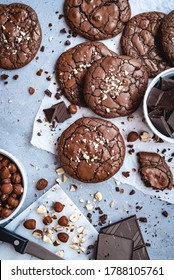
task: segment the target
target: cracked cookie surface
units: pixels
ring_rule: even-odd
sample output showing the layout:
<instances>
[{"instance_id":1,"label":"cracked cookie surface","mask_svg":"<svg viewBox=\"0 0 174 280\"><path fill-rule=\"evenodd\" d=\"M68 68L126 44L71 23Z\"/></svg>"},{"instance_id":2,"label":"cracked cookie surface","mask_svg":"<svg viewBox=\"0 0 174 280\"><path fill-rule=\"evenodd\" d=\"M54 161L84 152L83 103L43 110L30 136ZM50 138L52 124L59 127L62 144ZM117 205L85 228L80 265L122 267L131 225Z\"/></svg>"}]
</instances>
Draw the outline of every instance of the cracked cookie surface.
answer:
<instances>
[{"instance_id":1,"label":"cracked cookie surface","mask_svg":"<svg viewBox=\"0 0 174 280\"><path fill-rule=\"evenodd\" d=\"M138 152L138 158L140 165L140 169L139 171L142 179L147 187L151 187L155 189L162 190L167 189L165 188L172 189L173 185L173 176L171 172L170 168L165 161L159 154L155 153L144 152L140 152L139 154Z\"/></svg>"},{"instance_id":2,"label":"cracked cookie surface","mask_svg":"<svg viewBox=\"0 0 174 280\"><path fill-rule=\"evenodd\" d=\"M83 90L85 74L92 63L101 58L106 56L117 55L107 48L103 43L97 42L85 42L74 47L61 54L57 61L56 66L56 77L60 87L63 93L68 100L73 104L79 105L83 106L84 104Z\"/></svg>"},{"instance_id":3,"label":"cracked cookie surface","mask_svg":"<svg viewBox=\"0 0 174 280\"><path fill-rule=\"evenodd\" d=\"M130 18L131 14L130 6L128 0L116 0L118 1L112 0L65 0L65 15L67 22L72 29L78 34L90 40L101 40L114 37L122 31L123 24L127 22Z\"/></svg>"},{"instance_id":4,"label":"cracked cookie surface","mask_svg":"<svg viewBox=\"0 0 174 280\"><path fill-rule=\"evenodd\" d=\"M8 5L0 5L0 31L1 29L0 36L0 67L6 69L17 69L22 67L28 64L35 56L40 46L41 41L42 37L42 33L39 21L37 16L34 10L30 7L24 4L16 3Z\"/></svg>"},{"instance_id":5,"label":"cracked cookie surface","mask_svg":"<svg viewBox=\"0 0 174 280\"><path fill-rule=\"evenodd\" d=\"M146 13L139 14L131 18L127 24L123 32L120 43L121 43L121 47L124 53L125 54L141 60L143 64L146 68L148 72L149 77L154 77L161 72L170 67L170 66L166 61L163 53L160 47L161 41L159 37L161 25L163 19L165 14L158 12L150 12Z\"/></svg>"},{"instance_id":6,"label":"cracked cookie surface","mask_svg":"<svg viewBox=\"0 0 174 280\"><path fill-rule=\"evenodd\" d=\"M122 116L126 116L132 113L136 110L140 103L144 95L147 86L148 76L145 67L136 59L130 57L124 56L120 56L116 57L106 57L97 61L90 67L85 79L84 92L85 100L88 106L97 114L103 117L108 118L113 118Z\"/></svg>"},{"instance_id":7,"label":"cracked cookie surface","mask_svg":"<svg viewBox=\"0 0 174 280\"><path fill-rule=\"evenodd\" d=\"M125 146L124 141L118 129L115 125L108 121L102 119L94 118L89 118L81 118L67 128L62 134L58 141L57 148L59 159L62 167L70 176L83 182L91 183L95 183L103 181L108 179L118 172L123 163L125 154Z\"/></svg>"},{"instance_id":8,"label":"cracked cookie surface","mask_svg":"<svg viewBox=\"0 0 174 280\"><path fill-rule=\"evenodd\" d=\"M174 65L174 42L173 44L174 38L174 10L164 17L164 18L162 22L161 30L161 34L163 50L165 54L166 57L171 64Z\"/></svg>"}]
</instances>

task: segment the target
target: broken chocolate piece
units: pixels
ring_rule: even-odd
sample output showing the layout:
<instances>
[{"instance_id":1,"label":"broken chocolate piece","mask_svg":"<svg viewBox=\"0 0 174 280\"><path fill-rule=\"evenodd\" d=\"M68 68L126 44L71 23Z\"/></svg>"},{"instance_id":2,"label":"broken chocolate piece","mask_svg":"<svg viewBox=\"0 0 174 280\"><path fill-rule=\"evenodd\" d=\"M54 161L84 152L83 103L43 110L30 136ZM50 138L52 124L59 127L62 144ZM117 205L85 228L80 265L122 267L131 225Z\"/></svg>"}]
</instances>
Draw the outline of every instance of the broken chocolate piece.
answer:
<instances>
[{"instance_id":1,"label":"broken chocolate piece","mask_svg":"<svg viewBox=\"0 0 174 280\"><path fill-rule=\"evenodd\" d=\"M162 190L166 189L164 188L172 189L173 185L173 175L170 169L170 168L165 161L159 154L155 153L144 152L140 152L139 154L138 152L138 158L140 165L140 173L142 181L144 182L147 187L151 187L155 189Z\"/></svg>"},{"instance_id":2,"label":"broken chocolate piece","mask_svg":"<svg viewBox=\"0 0 174 280\"><path fill-rule=\"evenodd\" d=\"M173 131L174 131L174 110L167 121L168 125L169 124Z\"/></svg>"},{"instance_id":3,"label":"broken chocolate piece","mask_svg":"<svg viewBox=\"0 0 174 280\"><path fill-rule=\"evenodd\" d=\"M153 87L151 90L147 100L147 106L150 108L155 108L153 107L157 106L158 103L163 93L163 91L157 88Z\"/></svg>"},{"instance_id":4,"label":"broken chocolate piece","mask_svg":"<svg viewBox=\"0 0 174 280\"><path fill-rule=\"evenodd\" d=\"M171 136L172 132L165 119L164 116L157 115L155 116L150 116L150 113L149 116L153 124L159 132L160 131L163 135L170 136Z\"/></svg>"},{"instance_id":5,"label":"broken chocolate piece","mask_svg":"<svg viewBox=\"0 0 174 280\"><path fill-rule=\"evenodd\" d=\"M113 235L103 234L99 234L98 245L97 251L97 255L96 259L99 260L130 260L132 257L133 241L130 239L125 238Z\"/></svg>"},{"instance_id":6,"label":"broken chocolate piece","mask_svg":"<svg viewBox=\"0 0 174 280\"><path fill-rule=\"evenodd\" d=\"M43 92L49 97L53 96L52 95L52 92L48 89L47 89Z\"/></svg>"},{"instance_id":7,"label":"broken chocolate piece","mask_svg":"<svg viewBox=\"0 0 174 280\"><path fill-rule=\"evenodd\" d=\"M55 117L55 113L56 109L54 108L47 108L49 109L45 109L43 110L45 114L46 118L48 122L52 123Z\"/></svg>"},{"instance_id":8,"label":"broken chocolate piece","mask_svg":"<svg viewBox=\"0 0 174 280\"><path fill-rule=\"evenodd\" d=\"M171 101L174 100L174 91L164 91L160 99L159 99L157 104L158 108L161 108L170 110L174 110L174 102Z\"/></svg>"},{"instance_id":9,"label":"broken chocolate piece","mask_svg":"<svg viewBox=\"0 0 174 280\"><path fill-rule=\"evenodd\" d=\"M174 90L174 80L170 78L160 78L160 86L161 90L167 91L168 90Z\"/></svg>"},{"instance_id":10,"label":"broken chocolate piece","mask_svg":"<svg viewBox=\"0 0 174 280\"><path fill-rule=\"evenodd\" d=\"M52 107L56 109L55 114L55 119L56 119L58 123L62 123L66 120L70 118L71 118L71 117L70 113L69 113L67 108L64 102L63 101L61 102L56 104L52 106Z\"/></svg>"},{"instance_id":11,"label":"broken chocolate piece","mask_svg":"<svg viewBox=\"0 0 174 280\"><path fill-rule=\"evenodd\" d=\"M134 251L133 252L132 260L149 260L149 257L147 252L146 247L141 247L143 248L140 248Z\"/></svg>"}]
</instances>

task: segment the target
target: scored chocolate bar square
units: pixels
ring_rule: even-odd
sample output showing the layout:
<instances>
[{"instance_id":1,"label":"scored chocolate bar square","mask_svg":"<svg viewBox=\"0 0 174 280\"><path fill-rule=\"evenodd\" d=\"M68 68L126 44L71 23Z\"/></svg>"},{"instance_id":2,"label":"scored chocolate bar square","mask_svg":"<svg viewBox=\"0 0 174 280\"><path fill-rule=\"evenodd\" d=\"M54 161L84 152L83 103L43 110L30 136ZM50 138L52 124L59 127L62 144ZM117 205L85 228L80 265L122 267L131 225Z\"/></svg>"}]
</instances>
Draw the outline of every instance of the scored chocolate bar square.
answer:
<instances>
[{"instance_id":1,"label":"scored chocolate bar square","mask_svg":"<svg viewBox=\"0 0 174 280\"><path fill-rule=\"evenodd\" d=\"M103 233L99 234L98 242L97 255L96 259L99 260L128 260L132 259L133 245L133 241L130 239L125 238L116 236L115 235L101 234Z\"/></svg>"},{"instance_id":2,"label":"scored chocolate bar square","mask_svg":"<svg viewBox=\"0 0 174 280\"><path fill-rule=\"evenodd\" d=\"M133 260L149 260L149 257L145 246L143 247L142 247L138 249L133 251L132 261Z\"/></svg>"},{"instance_id":3,"label":"scored chocolate bar square","mask_svg":"<svg viewBox=\"0 0 174 280\"><path fill-rule=\"evenodd\" d=\"M137 247L144 246L144 242L139 226L137 222L136 216L132 216L130 217L125 219L111 225L103 228L102 227L101 232L104 233L114 235L115 235L126 238L131 239L134 241L134 249Z\"/></svg>"}]
</instances>

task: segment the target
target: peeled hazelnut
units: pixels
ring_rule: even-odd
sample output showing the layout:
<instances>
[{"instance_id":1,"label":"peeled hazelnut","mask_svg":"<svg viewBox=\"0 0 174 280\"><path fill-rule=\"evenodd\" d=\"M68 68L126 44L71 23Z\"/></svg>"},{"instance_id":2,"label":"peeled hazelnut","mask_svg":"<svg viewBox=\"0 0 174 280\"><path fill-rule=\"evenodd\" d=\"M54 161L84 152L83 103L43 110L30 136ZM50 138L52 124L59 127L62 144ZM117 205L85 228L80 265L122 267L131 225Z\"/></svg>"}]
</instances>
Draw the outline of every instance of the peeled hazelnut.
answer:
<instances>
[{"instance_id":1,"label":"peeled hazelnut","mask_svg":"<svg viewBox=\"0 0 174 280\"><path fill-rule=\"evenodd\" d=\"M8 183L9 184L4 184L1 186L1 190L3 194L11 194L13 190L13 188L12 184Z\"/></svg>"},{"instance_id":2,"label":"peeled hazelnut","mask_svg":"<svg viewBox=\"0 0 174 280\"><path fill-rule=\"evenodd\" d=\"M58 223L60 226L67 226L69 221L67 217L65 216L63 216L59 218Z\"/></svg>"},{"instance_id":3,"label":"peeled hazelnut","mask_svg":"<svg viewBox=\"0 0 174 280\"><path fill-rule=\"evenodd\" d=\"M149 142L151 139L151 137L149 133L147 132L142 132L140 135L140 140L144 142Z\"/></svg>"},{"instance_id":4,"label":"peeled hazelnut","mask_svg":"<svg viewBox=\"0 0 174 280\"><path fill-rule=\"evenodd\" d=\"M17 195L19 196L20 195L24 192L24 189L22 185L20 184L14 184L13 187L13 192Z\"/></svg>"},{"instance_id":5,"label":"peeled hazelnut","mask_svg":"<svg viewBox=\"0 0 174 280\"><path fill-rule=\"evenodd\" d=\"M21 175L20 174L16 172L17 173L12 174L12 178L11 179L12 183L16 184L20 184L21 182Z\"/></svg>"},{"instance_id":6,"label":"peeled hazelnut","mask_svg":"<svg viewBox=\"0 0 174 280\"><path fill-rule=\"evenodd\" d=\"M32 235L37 238L40 239L43 237L43 233L42 230L36 229L37 230L33 231Z\"/></svg>"},{"instance_id":7,"label":"peeled hazelnut","mask_svg":"<svg viewBox=\"0 0 174 280\"><path fill-rule=\"evenodd\" d=\"M17 167L14 163L10 163L8 166L8 168L10 172L11 174L12 172L12 174L17 172Z\"/></svg>"},{"instance_id":8,"label":"peeled hazelnut","mask_svg":"<svg viewBox=\"0 0 174 280\"><path fill-rule=\"evenodd\" d=\"M76 114L77 112L77 106L73 104L72 104L68 106L68 112L71 114Z\"/></svg>"},{"instance_id":9,"label":"peeled hazelnut","mask_svg":"<svg viewBox=\"0 0 174 280\"><path fill-rule=\"evenodd\" d=\"M69 237L70 236L66 233L62 232L57 234L58 238L61 242L66 243L68 241Z\"/></svg>"},{"instance_id":10,"label":"peeled hazelnut","mask_svg":"<svg viewBox=\"0 0 174 280\"><path fill-rule=\"evenodd\" d=\"M137 132L133 131L129 133L127 137L127 142L136 142L134 141L138 140L139 136Z\"/></svg>"},{"instance_id":11,"label":"peeled hazelnut","mask_svg":"<svg viewBox=\"0 0 174 280\"><path fill-rule=\"evenodd\" d=\"M40 205L37 209L37 213L39 214L43 214L47 212L45 211L47 211L45 206L44 205Z\"/></svg>"},{"instance_id":12,"label":"peeled hazelnut","mask_svg":"<svg viewBox=\"0 0 174 280\"><path fill-rule=\"evenodd\" d=\"M49 216L45 216L43 219L43 223L46 225L48 225L52 223L52 218Z\"/></svg>"},{"instance_id":13,"label":"peeled hazelnut","mask_svg":"<svg viewBox=\"0 0 174 280\"><path fill-rule=\"evenodd\" d=\"M36 228L36 220L34 219L29 219L25 221L24 224L23 224L26 229L33 230Z\"/></svg>"},{"instance_id":14,"label":"peeled hazelnut","mask_svg":"<svg viewBox=\"0 0 174 280\"><path fill-rule=\"evenodd\" d=\"M8 205L12 207L12 208L16 208L19 204L20 201L18 199L11 197L9 197L7 201Z\"/></svg>"},{"instance_id":15,"label":"peeled hazelnut","mask_svg":"<svg viewBox=\"0 0 174 280\"><path fill-rule=\"evenodd\" d=\"M6 218L11 215L13 211L10 209L6 208L2 208L0 213L0 217L2 218Z\"/></svg>"},{"instance_id":16,"label":"peeled hazelnut","mask_svg":"<svg viewBox=\"0 0 174 280\"><path fill-rule=\"evenodd\" d=\"M37 182L36 187L38 190L42 190L46 188L48 184L48 181L45 179L43 178L41 179Z\"/></svg>"},{"instance_id":17,"label":"peeled hazelnut","mask_svg":"<svg viewBox=\"0 0 174 280\"><path fill-rule=\"evenodd\" d=\"M7 167L3 167L5 168L2 168L1 173L1 179L5 179L10 177L10 172L8 168Z\"/></svg>"},{"instance_id":18,"label":"peeled hazelnut","mask_svg":"<svg viewBox=\"0 0 174 280\"><path fill-rule=\"evenodd\" d=\"M54 210L57 212L62 212L65 206L60 202L55 202L54 205Z\"/></svg>"}]
</instances>

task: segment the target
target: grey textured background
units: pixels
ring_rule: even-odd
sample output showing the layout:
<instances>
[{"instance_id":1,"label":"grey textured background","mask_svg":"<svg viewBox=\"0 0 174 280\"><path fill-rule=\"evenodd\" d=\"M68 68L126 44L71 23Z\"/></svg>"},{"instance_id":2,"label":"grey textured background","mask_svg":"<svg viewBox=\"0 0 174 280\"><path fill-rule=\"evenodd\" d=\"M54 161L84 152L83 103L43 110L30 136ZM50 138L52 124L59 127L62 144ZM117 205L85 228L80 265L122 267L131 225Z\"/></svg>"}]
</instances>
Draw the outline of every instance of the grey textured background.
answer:
<instances>
[{"instance_id":1,"label":"grey textured background","mask_svg":"<svg viewBox=\"0 0 174 280\"><path fill-rule=\"evenodd\" d=\"M4 81L0 81L0 148L7 150L17 157L23 163L28 175L28 191L26 200L21 211L42 195L42 191L38 192L35 187L37 180L43 177L49 181L49 186L46 188L52 187L56 178L55 168L59 166L56 157L51 154L33 147L30 143L32 132L34 118L38 110L46 88L48 88L49 84L45 77L49 75L44 74L40 77L36 76L36 71L42 68L51 74L54 69L54 65L59 55L65 48L64 43L66 36L65 34L63 42L60 36L60 23L56 11L62 12L62 1L41 0L29 1L17 1L31 5L37 11L43 32L43 39L42 43L45 47L45 53L38 52L39 60L35 60L24 68L13 71L6 71L0 70L0 74L5 73L9 75L8 84L4 85ZM147 223L139 223L144 237L145 241L151 244L148 251L152 259L174 259L174 253L173 249L174 245L174 206L146 195L136 190L135 194L130 197L129 193L133 187L126 185L118 187L125 189L123 194L115 192L115 181L112 179L103 183L94 185L88 185L69 179L62 187L85 215L89 212L84 208L86 200L93 200L92 196L96 191L100 191L104 198L102 202L95 204L102 208L104 213L108 215L107 223L110 221L114 222L133 214L137 214L137 217L147 217ZM155 9L168 12L174 8L173 0L163 4L163 0L153 1L148 0L140 2L131 0L132 5L136 5L135 1L140 5L140 9L145 11ZM78 186L77 192L69 192L69 187L72 182ZM93 214L93 224L98 224L99 215L97 211ZM30 96L28 92L29 85L37 89L34 95ZM113 198L116 202L115 206L112 210L109 205ZM166 219L161 213L165 209L169 214ZM15 74L19 74L19 78L16 82L12 78ZM2 4L12 3L14 1L1 1ZM49 22L53 23L52 31L48 26ZM84 204L79 202L80 198L84 200ZM83 40L78 36L77 42ZM49 40L50 36L54 37L52 41ZM70 41L74 42L72 37ZM143 8L147 5L147 9Z\"/></svg>"}]
</instances>

